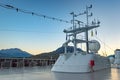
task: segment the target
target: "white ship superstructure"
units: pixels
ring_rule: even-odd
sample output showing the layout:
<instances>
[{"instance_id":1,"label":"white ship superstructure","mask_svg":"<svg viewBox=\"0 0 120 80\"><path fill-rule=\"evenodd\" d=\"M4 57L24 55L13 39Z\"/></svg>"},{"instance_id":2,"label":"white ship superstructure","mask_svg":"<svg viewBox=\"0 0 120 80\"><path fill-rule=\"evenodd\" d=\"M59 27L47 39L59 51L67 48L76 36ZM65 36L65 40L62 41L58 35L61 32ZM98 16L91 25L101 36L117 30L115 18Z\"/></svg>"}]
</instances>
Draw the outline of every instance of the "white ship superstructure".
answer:
<instances>
[{"instance_id":1,"label":"white ship superstructure","mask_svg":"<svg viewBox=\"0 0 120 80\"><path fill-rule=\"evenodd\" d=\"M99 27L100 22L98 21L92 21L91 25L88 21L88 19L91 15L92 17L92 14L89 15L89 9L93 8L92 7L92 4L90 7L86 6L86 9L84 13L81 13L77 15L73 12L71 14L73 17L73 21L72 19L73 25L73 27L69 29L64 29L64 31L62 32L66 33L66 41L63 45L65 49L65 52L61 54L60 55L58 59L54 65L52 69L52 71L57 72L70 72L74 73L89 72L103 69L108 68L110 68L110 63L108 58L106 57L101 56L98 54L97 53L100 48L100 43L98 41L94 40L89 41L88 38L88 31L95 28ZM84 26L80 27L76 27L75 22L76 21L75 18L80 15L82 15L85 14L86 16L86 24ZM78 46L76 45L84 43L86 44L86 51L79 51L77 50ZM71 53L67 51L67 46L70 44L68 43L72 43L74 46L74 52ZM77 36L82 33L85 33L85 39L78 39ZM84 23L81 21L80 21L76 20L80 23Z\"/></svg>"}]
</instances>

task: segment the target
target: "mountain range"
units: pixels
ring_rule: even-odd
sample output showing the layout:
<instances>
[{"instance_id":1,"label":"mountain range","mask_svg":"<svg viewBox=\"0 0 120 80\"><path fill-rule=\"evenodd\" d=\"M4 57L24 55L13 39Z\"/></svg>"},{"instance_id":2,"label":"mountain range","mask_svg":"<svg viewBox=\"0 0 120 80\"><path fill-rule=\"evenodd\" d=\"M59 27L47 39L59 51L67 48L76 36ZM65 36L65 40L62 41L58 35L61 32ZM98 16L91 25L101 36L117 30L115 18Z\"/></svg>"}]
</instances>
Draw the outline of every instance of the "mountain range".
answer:
<instances>
[{"instance_id":1,"label":"mountain range","mask_svg":"<svg viewBox=\"0 0 120 80\"><path fill-rule=\"evenodd\" d=\"M23 57L31 57L33 55L29 53L21 50L22 49L15 48L11 48L9 49L4 49L0 50L0 57L3 58L17 58L20 57L18 58Z\"/></svg>"},{"instance_id":2,"label":"mountain range","mask_svg":"<svg viewBox=\"0 0 120 80\"><path fill-rule=\"evenodd\" d=\"M37 55L33 55L25 51L23 51L20 49L16 48L4 49L0 50L0 58L21 58L25 57L29 58L29 57L33 58L46 59L51 59L52 58L57 59L59 55L59 54L64 53L64 49L66 49L62 46L63 47L60 47L53 51L45 53L41 53ZM68 46L67 48L67 52L73 52L74 51L74 47L72 46ZM77 48L78 51L83 51L79 48Z\"/></svg>"},{"instance_id":3,"label":"mountain range","mask_svg":"<svg viewBox=\"0 0 120 80\"><path fill-rule=\"evenodd\" d=\"M24 58L22 57L31 58L44 59L52 59L50 58L55 59L57 59L59 55L59 54L64 53L65 48L62 46L60 47L55 50L50 52L42 53L35 55L33 55L25 51L20 50L22 49L16 48L4 49L0 50L0 58ZM74 47L72 46L68 46L67 48L67 52L73 52L74 51ZM83 51L79 48L77 48L77 51ZM115 55L111 55L107 57L113 56Z\"/></svg>"}]
</instances>

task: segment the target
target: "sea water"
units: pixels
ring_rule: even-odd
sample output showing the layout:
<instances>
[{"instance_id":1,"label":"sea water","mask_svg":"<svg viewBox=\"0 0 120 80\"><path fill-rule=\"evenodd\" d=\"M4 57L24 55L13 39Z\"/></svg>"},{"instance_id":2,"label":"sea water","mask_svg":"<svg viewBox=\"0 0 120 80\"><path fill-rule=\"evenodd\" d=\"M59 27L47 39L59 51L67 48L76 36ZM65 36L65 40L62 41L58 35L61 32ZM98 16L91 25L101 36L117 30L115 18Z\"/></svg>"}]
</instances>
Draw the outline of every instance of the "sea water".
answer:
<instances>
[{"instance_id":1,"label":"sea water","mask_svg":"<svg viewBox=\"0 0 120 80\"><path fill-rule=\"evenodd\" d=\"M60 73L52 72L50 71L51 67L49 66L45 66L47 67L34 67L30 68L32 67L24 68L16 68L4 69L0 69L0 80L120 80L120 69L113 68L101 70L95 72L87 73Z\"/></svg>"}]
</instances>

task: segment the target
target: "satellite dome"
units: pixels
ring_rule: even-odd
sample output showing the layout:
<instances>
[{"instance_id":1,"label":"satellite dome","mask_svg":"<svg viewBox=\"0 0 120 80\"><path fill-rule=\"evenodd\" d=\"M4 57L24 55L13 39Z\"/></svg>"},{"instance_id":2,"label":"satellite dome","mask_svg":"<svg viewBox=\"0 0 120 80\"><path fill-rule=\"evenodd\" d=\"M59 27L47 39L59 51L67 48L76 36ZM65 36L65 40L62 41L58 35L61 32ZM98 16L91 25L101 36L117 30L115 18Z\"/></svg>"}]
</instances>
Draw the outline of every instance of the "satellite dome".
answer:
<instances>
[{"instance_id":1,"label":"satellite dome","mask_svg":"<svg viewBox=\"0 0 120 80\"><path fill-rule=\"evenodd\" d=\"M89 43L89 50L92 52L97 53L100 48L100 43L96 40L91 40Z\"/></svg>"}]
</instances>

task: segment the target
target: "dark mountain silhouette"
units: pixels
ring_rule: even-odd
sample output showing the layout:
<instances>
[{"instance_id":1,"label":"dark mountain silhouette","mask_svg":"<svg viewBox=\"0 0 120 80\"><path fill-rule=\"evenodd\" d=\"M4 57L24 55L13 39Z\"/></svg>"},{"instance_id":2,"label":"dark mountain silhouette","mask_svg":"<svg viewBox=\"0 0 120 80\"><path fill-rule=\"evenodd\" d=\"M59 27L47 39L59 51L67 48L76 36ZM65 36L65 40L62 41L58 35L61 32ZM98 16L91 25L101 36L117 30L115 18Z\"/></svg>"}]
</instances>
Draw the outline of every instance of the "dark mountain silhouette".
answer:
<instances>
[{"instance_id":1,"label":"dark mountain silhouette","mask_svg":"<svg viewBox=\"0 0 120 80\"><path fill-rule=\"evenodd\" d=\"M43 53L36 55L31 55L30 53L23 51L22 50L17 48L5 49L0 50L0 58L16 58L29 57L33 58L46 59L52 59L50 58L55 59L57 59L59 55L59 54L64 53L64 47L62 47L64 46L60 47L57 49L51 52ZM74 51L74 47L72 46L68 46L67 48L67 52L73 52ZM83 51L79 48L77 48L77 51Z\"/></svg>"},{"instance_id":2,"label":"dark mountain silhouette","mask_svg":"<svg viewBox=\"0 0 120 80\"><path fill-rule=\"evenodd\" d=\"M64 53L65 48L63 46L59 48L52 52L59 54ZM67 46L67 52L71 52L71 54L74 50L74 47L72 46ZM79 48L77 48L77 51L83 51Z\"/></svg>"},{"instance_id":3,"label":"dark mountain silhouette","mask_svg":"<svg viewBox=\"0 0 120 80\"><path fill-rule=\"evenodd\" d=\"M115 59L115 55L110 55L107 57L114 57Z\"/></svg>"},{"instance_id":4,"label":"dark mountain silhouette","mask_svg":"<svg viewBox=\"0 0 120 80\"><path fill-rule=\"evenodd\" d=\"M59 56L59 54L64 53L64 49L65 50L63 46L59 48L54 51L51 52L43 53L33 56L32 58L36 58L47 59L52 59L50 58L57 59ZM74 47L72 46L68 46L67 48L67 52L73 52L74 51ZM77 48L77 51L83 51L79 48Z\"/></svg>"},{"instance_id":5,"label":"dark mountain silhouette","mask_svg":"<svg viewBox=\"0 0 120 80\"><path fill-rule=\"evenodd\" d=\"M17 48L13 48L9 49L4 49L0 50L0 57L5 58L12 58L25 57L29 57L33 56L29 53L21 50Z\"/></svg>"}]
</instances>

